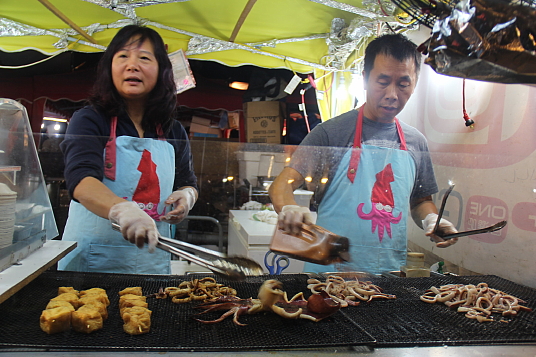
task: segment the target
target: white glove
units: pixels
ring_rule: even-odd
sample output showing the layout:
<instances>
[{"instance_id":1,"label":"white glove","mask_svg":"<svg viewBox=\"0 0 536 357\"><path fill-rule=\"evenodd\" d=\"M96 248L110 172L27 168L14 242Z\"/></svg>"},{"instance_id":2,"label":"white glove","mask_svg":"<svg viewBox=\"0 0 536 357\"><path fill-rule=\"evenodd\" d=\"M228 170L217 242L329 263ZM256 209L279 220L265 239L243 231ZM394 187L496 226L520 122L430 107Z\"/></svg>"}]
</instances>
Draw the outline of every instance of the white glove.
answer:
<instances>
[{"instance_id":1,"label":"white glove","mask_svg":"<svg viewBox=\"0 0 536 357\"><path fill-rule=\"evenodd\" d=\"M153 219L139 207L137 203L130 201L126 201L114 205L110 210L108 217L111 222L119 224L121 227L121 232L124 238L142 249L145 243L148 243L149 252L153 252L158 241L159 232Z\"/></svg>"},{"instance_id":2,"label":"white glove","mask_svg":"<svg viewBox=\"0 0 536 357\"><path fill-rule=\"evenodd\" d=\"M196 193L194 188L187 187L182 189L175 191L166 199L165 203L172 206L172 210L165 215L160 217L160 220L172 224L177 224L181 222L188 214L188 213L193 207L196 201Z\"/></svg>"},{"instance_id":3,"label":"white glove","mask_svg":"<svg viewBox=\"0 0 536 357\"><path fill-rule=\"evenodd\" d=\"M278 216L278 227L284 231L289 233L298 234L303 224L312 224L312 218L311 211L306 207L295 205L286 205L282 207L282 208Z\"/></svg>"},{"instance_id":4,"label":"white glove","mask_svg":"<svg viewBox=\"0 0 536 357\"><path fill-rule=\"evenodd\" d=\"M429 213L422 222L423 227L426 236L429 236L432 242L436 242L436 246L441 248L445 248L457 242L459 238L454 238L447 240L442 239L442 238L432 233L437 221L438 214L434 213ZM442 218L439 223L438 230L445 235L449 234L453 234L458 232L457 230L451 222L447 220Z\"/></svg>"}]
</instances>

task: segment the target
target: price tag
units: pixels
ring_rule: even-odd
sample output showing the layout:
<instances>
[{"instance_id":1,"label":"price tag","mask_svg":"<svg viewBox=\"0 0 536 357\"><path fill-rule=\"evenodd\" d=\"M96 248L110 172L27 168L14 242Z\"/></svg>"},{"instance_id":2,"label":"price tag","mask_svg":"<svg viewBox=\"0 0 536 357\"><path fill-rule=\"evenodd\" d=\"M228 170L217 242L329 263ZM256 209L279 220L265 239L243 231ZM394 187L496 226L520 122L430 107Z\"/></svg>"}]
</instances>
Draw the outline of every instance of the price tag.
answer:
<instances>
[{"instance_id":1,"label":"price tag","mask_svg":"<svg viewBox=\"0 0 536 357\"><path fill-rule=\"evenodd\" d=\"M298 75L294 75L284 90L284 92L288 93L289 95L292 94L301 81L301 79Z\"/></svg>"}]
</instances>

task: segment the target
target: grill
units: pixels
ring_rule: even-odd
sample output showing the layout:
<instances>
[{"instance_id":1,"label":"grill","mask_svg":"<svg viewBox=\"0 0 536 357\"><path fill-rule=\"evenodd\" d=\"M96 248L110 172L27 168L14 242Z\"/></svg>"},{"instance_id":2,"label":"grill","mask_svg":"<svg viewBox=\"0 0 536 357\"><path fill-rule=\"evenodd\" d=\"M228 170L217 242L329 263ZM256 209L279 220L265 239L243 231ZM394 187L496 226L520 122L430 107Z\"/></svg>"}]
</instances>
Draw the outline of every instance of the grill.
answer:
<instances>
[{"instance_id":1,"label":"grill","mask_svg":"<svg viewBox=\"0 0 536 357\"><path fill-rule=\"evenodd\" d=\"M168 300L148 298L149 309L153 311L151 319L151 333L131 337L123 331L118 305L118 292L126 287L141 286L145 294L156 293L160 287L177 286L181 281L204 277L208 275L168 276L146 275L142 276L114 274L59 272L47 271L0 305L0 315L2 319L0 326L0 345L5 347L92 350L171 351L212 351L307 348L372 344L374 339L340 312L318 323L305 320L287 320L271 312L239 317L240 321L248 326L235 326L229 318L217 324L206 325L192 319L197 310L192 309L193 303L175 304ZM57 295L57 289L61 286L72 286L78 290L100 287L106 290L111 302L108 308L109 317L104 323L103 329L87 335L70 331L49 336L39 328L39 317L49 300ZM264 280L275 278L283 283L283 289L291 296L306 289L307 276L300 273L276 276L249 277L244 283L229 282L216 278L219 282L234 287L241 298L256 297L259 288ZM200 318L207 320L219 317L223 311L201 315Z\"/></svg>"},{"instance_id":2,"label":"grill","mask_svg":"<svg viewBox=\"0 0 536 357\"><path fill-rule=\"evenodd\" d=\"M373 283L383 288L384 292L397 295L397 299L391 300L375 300L369 304L361 303L357 308L346 308L341 310L343 314L363 328L376 339L376 347L458 345L536 342L536 295L536 290L528 287L522 286L496 276L447 276L424 278L376 278L370 279ZM528 302L524 304L535 311L531 312L520 312L507 323L495 322L480 322L470 319L441 303L429 304L419 300L419 296L432 286L439 286L449 284L477 284L484 281L488 286L506 292Z\"/></svg>"},{"instance_id":3,"label":"grill","mask_svg":"<svg viewBox=\"0 0 536 357\"><path fill-rule=\"evenodd\" d=\"M450 284L476 284L486 282L490 287L504 291L526 301L525 305L536 311L536 289L529 288L495 276L442 276L426 278L366 278L384 289L385 293L397 295L396 300L378 300L342 309L331 317L317 323L306 320L287 320L271 312L241 316L240 321L248 326L235 326L229 318L217 324L206 325L192 319L197 310L192 309L195 303L175 304L169 299L163 300L148 298L149 308L153 311L151 332L145 335L131 336L123 332L118 306L118 292L126 287L141 286L145 294L157 292L160 287L176 286L183 281L208 276L204 275L173 276L104 274L47 271L0 305L0 346L6 347L86 350L147 351L211 351L287 349L366 345L380 347L494 344L536 342L536 312L521 312L508 323L492 322L478 323L440 303L432 304L424 303L418 299L429 287ZM71 331L49 336L39 328L39 316L50 299L55 297L59 286L72 286L79 291L97 286L106 289L111 302L108 308L109 318L105 321L103 329L88 335ZM290 297L301 291L306 292L307 274L285 274L277 276L248 277L245 282L230 282L216 278L219 282L234 287L241 298L255 297L263 281L272 278L279 279ZM200 315L203 320L216 319L223 311Z\"/></svg>"}]
</instances>

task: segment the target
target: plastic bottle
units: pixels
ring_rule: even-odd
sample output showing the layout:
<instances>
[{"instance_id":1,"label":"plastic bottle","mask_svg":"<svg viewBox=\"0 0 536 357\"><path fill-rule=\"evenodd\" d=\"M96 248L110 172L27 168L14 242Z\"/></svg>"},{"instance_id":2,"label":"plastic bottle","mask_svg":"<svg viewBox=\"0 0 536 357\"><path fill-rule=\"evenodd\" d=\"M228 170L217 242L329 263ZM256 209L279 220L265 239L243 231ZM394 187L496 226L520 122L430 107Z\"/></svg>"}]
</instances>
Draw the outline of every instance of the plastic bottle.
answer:
<instances>
[{"instance_id":1,"label":"plastic bottle","mask_svg":"<svg viewBox=\"0 0 536 357\"><path fill-rule=\"evenodd\" d=\"M406 260L406 265L400 268L402 278L403 277L430 277L430 269L424 265L424 253L408 252Z\"/></svg>"}]
</instances>

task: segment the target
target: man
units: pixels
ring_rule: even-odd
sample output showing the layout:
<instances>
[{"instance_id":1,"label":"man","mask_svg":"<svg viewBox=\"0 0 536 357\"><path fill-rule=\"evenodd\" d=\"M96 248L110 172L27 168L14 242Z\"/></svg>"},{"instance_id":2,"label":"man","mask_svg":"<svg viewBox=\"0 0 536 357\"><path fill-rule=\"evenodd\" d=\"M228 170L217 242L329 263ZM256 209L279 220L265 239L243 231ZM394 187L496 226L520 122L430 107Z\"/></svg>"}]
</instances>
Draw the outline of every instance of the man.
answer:
<instances>
[{"instance_id":1,"label":"man","mask_svg":"<svg viewBox=\"0 0 536 357\"><path fill-rule=\"evenodd\" d=\"M439 247L446 247L456 243L456 239L445 241L432 232L437 220L437 209L430 196L438 191L426 140L420 132L395 118L405 105L414 91L420 68L420 55L415 45L403 36L398 34L381 36L372 41L366 49L363 72L368 101L358 110L352 110L317 126L302 142L294 154L290 165L284 169L270 187L270 197L279 216L278 226L288 232L298 233L303 223L311 223L310 208L297 206L292 192L304 183L305 178L313 183L327 176L327 183L317 185L315 201L319 202L317 224L335 233L349 238L351 261L343 267L325 266L307 263L303 270L307 272L320 272L341 270L364 271L377 274L383 271L398 270L405 262L407 251L406 222L409 210L413 219ZM451 223L442 219L438 228L444 234L457 232Z\"/></svg>"}]
</instances>

